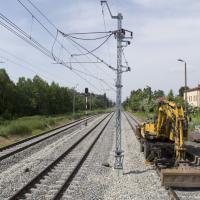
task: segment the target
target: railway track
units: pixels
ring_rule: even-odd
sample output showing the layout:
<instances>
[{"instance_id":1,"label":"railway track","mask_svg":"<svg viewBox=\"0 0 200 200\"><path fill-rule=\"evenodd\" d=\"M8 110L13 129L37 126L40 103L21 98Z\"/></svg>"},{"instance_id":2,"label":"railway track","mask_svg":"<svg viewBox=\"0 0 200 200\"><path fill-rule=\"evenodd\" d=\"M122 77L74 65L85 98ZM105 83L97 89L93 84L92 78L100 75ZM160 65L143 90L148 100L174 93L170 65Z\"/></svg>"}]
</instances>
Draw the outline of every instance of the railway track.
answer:
<instances>
[{"instance_id":1,"label":"railway track","mask_svg":"<svg viewBox=\"0 0 200 200\"><path fill-rule=\"evenodd\" d=\"M43 141L63 133L63 132L74 128L84 123L89 120L90 120L95 117L93 116L89 116L91 117L88 117L71 122L62 126L60 126L54 129L44 132L41 134L34 136L28 138L12 144L4 147L0 148L0 161L1 161L11 156L15 155L15 154L31 147Z\"/></svg>"},{"instance_id":2,"label":"railway track","mask_svg":"<svg viewBox=\"0 0 200 200\"><path fill-rule=\"evenodd\" d=\"M7 199L13 200L22 199L55 199L53 200L61 199L64 193L67 189L82 166L90 153L97 142L99 138L106 128L110 121L113 115L113 113L107 115L97 123L95 124L88 130L67 147L65 151L63 152L54 160L39 173L35 176L28 182L24 186L20 188L11 196Z\"/></svg>"},{"instance_id":3,"label":"railway track","mask_svg":"<svg viewBox=\"0 0 200 200\"><path fill-rule=\"evenodd\" d=\"M184 189L179 188L175 188L169 187L170 188L166 188L168 192L169 198L171 200L189 200L187 199L194 200L199 200L200 198L200 190L198 189L190 189L182 188ZM134 116L127 112L123 114L125 115L125 116L134 133L136 134L137 139L139 138L137 134L137 128L136 128L139 124L140 123ZM160 170L159 166L155 166L155 169L159 177L160 177Z\"/></svg>"}]
</instances>

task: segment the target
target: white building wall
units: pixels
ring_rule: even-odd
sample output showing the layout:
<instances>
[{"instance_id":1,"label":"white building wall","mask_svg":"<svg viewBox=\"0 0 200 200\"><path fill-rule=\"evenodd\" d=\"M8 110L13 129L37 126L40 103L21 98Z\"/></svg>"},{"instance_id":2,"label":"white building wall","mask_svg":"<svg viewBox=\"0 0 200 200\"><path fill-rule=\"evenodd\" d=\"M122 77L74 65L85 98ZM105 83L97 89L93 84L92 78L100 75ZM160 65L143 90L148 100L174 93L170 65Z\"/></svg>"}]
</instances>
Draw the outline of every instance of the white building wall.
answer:
<instances>
[{"instance_id":1,"label":"white building wall","mask_svg":"<svg viewBox=\"0 0 200 200\"><path fill-rule=\"evenodd\" d=\"M198 93L197 96L198 94L198 99L197 106L200 107L200 90L196 93Z\"/></svg>"},{"instance_id":2,"label":"white building wall","mask_svg":"<svg viewBox=\"0 0 200 200\"><path fill-rule=\"evenodd\" d=\"M200 107L200 90L196 90L194 91L188 91L187 94L187 100L188 104L192 105L193 106L198 107L196 106ZM185 92L184 94L184 100L185 98Z\"/></svg>"}]
</instances>

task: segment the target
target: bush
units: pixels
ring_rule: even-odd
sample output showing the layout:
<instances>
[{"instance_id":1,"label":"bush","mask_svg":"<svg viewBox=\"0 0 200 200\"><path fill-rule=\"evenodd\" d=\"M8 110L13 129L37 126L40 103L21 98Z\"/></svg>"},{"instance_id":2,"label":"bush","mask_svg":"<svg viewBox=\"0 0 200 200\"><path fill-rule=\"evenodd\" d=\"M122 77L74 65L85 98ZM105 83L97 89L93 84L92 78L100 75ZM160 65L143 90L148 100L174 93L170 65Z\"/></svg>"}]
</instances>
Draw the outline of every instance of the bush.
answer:
<instances>
[{"instance_id":1,"label":"bush","mask_svg":"<svg viewBox=\"0 0 200 200\"><path fill-rule=\"evenodd\" d=\"M3 136L7 135L5 136L10 135L29 135L33 132L32 131L26 124L20 123L22 124L13 123L9 125L5 128L1 129L1 133Z\"/></svg>"},{"instance_id":2,"label":"bush","mask_svg":"<svg viewBox=\"0 0 200 200\"><path fill-rule=\"evenodd\" d=\"M57 123L56 122L55 120L51 118L47 118L46 121L47 124L51 126L53 126Z\"/></svg>"},{"instance_id":3,"label":"bush","mask_svg":"<svg viewBox=\"0 0 200 200\"><path fill-rule=\"evenodd\" d=\"M26 124L29 128L30 127L31 130L40 129L42 130L46 128L47 126L47 124L46 124L44 119L31 119L27 121Z\"/></svg>"}]
</instances>

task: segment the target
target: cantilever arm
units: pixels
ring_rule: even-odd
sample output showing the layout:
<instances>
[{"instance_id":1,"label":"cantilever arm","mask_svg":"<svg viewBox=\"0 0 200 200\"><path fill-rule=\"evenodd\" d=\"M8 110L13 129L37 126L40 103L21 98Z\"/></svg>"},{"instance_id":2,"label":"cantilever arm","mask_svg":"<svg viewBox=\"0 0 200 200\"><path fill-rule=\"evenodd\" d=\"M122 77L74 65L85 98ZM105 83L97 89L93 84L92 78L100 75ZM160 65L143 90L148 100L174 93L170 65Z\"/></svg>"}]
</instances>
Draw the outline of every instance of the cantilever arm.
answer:
<instances>
[{"instance_id":1,"label":"cantilever arm","mask_svg":"<svg viewBox=\"0 0 200 200\"><path fill-rule=\"evenodd\" d=\"M101 5L106 4L106 8L107 7L110 14L111 18L115 18L114 19L118 18L118 16L113 16L109 7L107 1L103 0L101 1Z\"/></svg>"}]
</instances>

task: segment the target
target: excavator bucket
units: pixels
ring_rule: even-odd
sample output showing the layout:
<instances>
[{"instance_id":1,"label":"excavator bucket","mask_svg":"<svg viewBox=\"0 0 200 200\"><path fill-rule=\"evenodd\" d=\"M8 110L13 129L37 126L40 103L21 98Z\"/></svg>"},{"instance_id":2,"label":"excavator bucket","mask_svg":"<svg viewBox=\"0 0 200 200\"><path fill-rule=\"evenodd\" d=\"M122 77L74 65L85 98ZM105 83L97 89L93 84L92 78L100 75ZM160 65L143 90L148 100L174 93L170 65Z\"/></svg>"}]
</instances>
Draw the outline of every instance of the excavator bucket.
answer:
<instances>
[{"instance_id":1,"label":"excavator bucket","mask_svg":"<svg viewBox=\"0 0 200 200\"><path fill-rule=\"evenodd\" d=\"M183 188L200 188L200 169L188 167L180 167L176 168L166 169L161 169L161 182L162 186L168 187Z\"/></svg>"}]
</instances>

